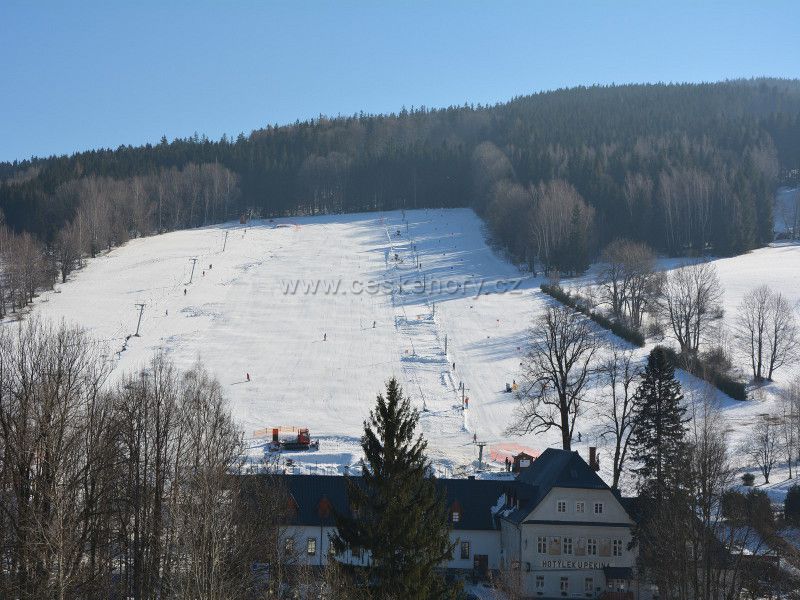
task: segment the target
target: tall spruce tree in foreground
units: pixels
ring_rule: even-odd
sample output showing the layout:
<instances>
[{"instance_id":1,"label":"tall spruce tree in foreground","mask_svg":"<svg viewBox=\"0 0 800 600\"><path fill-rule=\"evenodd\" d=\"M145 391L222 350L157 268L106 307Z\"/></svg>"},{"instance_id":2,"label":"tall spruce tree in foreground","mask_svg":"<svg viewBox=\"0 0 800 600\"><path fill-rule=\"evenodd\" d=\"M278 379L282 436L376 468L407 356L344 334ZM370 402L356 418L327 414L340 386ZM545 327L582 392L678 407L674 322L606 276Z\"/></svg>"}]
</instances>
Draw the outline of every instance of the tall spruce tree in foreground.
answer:
<instances>
[{"instance_id":1,"label":"tall spruce tree in foreground","mask_svg":"<svg viewBox=\"0 0 800 600\"><path fill-rule=\"evenodd\" d=\"M683 592L687 582L675 578L676 568L685 554L690 538L687 534L687 524L692 521L690 500L682 485L690 468L685 439L683 396L679 382L674 378L674 369L664 348L657 347L651 351L640 383L634 395L635 410L631 449L632 458L640 467L633 469L638 476L640 514L632 535L640 550L638 557L639 569L670 598L688 597Z\"/></svg>"},{"instance_id":2,"label":"tall spruce tree in foreground","mask_svg":"<svg viewBox=\"0 0 800 600\"><path fill-rule=\"evenodd\" d=\"M643 494L659 499L667 492L676 488L679 482L686 454L684 416L686 409L681 406L683 396L680 384L675 378L674 369L664 348L657 347L652 350L634 398L635 405L634 430L631 441L632 459L641 465L633 471L640 477L640 490Z\"/></svg>"},{"instance_id":3,"label":"tall spruce tree in foreground","mask_svg":"<svg viewBox=\"0 0 800 600\"><path fill-rule=\"evenodd\" d=\"M450 542L444 498L435 485L425 453L427 444L421 436L414 437L419 414L412 408L394 377L386 385L386 397L378 394L376 407L364 423L364 432L361 442L365 458L361 461L363 476L348 479L348 494L352 516L336 515L338 534L334 541L337 550L365 550L370 556L368 577L376 598L402 598L412 600L422 600L453 597L456 590L448 589L435 568L450 557L453 549Z\"/></svg>"}]
</instances>

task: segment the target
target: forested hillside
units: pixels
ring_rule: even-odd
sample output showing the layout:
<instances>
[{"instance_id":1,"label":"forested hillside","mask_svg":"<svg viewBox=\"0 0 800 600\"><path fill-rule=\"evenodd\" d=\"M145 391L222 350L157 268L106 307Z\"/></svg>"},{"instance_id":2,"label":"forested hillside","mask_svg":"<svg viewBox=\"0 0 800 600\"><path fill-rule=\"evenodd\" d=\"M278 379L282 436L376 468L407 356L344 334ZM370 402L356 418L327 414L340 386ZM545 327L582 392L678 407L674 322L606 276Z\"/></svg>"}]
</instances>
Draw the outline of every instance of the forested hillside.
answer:
<instances>
[{"instance_id":1,"label":"forested hillside","mask_svg":"<svg viewBox=\"0 0 800 600\"><path fill-rule=\"evenodd\" d=\"M765 243L772 238L772 197L778 180L800 165L800 81L767 79L695 85L634 85L567 89L521 97L500 105L403 110L400 114L327 118L255 130L248 136L212 141L199 136L151 145L85 152L72 155L0 164L0 204L7 226L16 233L28 232L46 244L51 254L69 242L81 253L91 253L137 235L216 222L250 211L265 216L410 208L472 206L487 221L494 238L517 259L567 272L578 271L608 242L620 236L642 241L669 254L710 251L733 255Z\"/></svg>"}]
</instances>

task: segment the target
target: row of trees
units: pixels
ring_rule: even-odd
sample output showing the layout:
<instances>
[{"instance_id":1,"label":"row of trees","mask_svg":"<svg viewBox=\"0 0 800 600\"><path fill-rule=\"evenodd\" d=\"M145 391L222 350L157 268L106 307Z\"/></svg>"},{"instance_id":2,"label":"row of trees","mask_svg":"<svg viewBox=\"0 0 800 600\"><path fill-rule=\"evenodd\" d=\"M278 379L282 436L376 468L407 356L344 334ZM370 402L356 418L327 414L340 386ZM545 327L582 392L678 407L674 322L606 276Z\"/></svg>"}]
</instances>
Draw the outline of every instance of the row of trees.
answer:
<instances>
[{"instance_id":1,"label":"row of trees","mask_svg":"<svg viewBox=\"0 0 800 600\"><path fill-rule=\"evenodd\" d=\"M141 198L165 195L149 218L152 229L191 226L252 210L265 216L430 207L473 207L485 218L496 241L522 262L567 273L579 271L600 248L623 236L671 254L693 252L738 253L771 240L773 191L778 175L800 166L800 87L796 81L762 80L693 85L638 85L578 88L521 97L497 106L461 106L438 110L414 109L390 115L323 118L281 127L271 126L231 140L210 141L199 136L135 148L123 147L0 165L0 208L14 231L27 231L50 245L64 225L75 218L76 204L70 187L84 188L88 179L105 188L121 185L115 196L124 196L132 214L118 218L128 232L144 230ZM167 196L182 195L167 182L158 193L149 179L173 178L188 169L188 197L178 209ZM231 189L235 177L241 194L219 194L214 186ZM213 182L201 168L230 171ZM224 198L216 202L204 199L208 195Z\"/></svg>"},{"instance_id":2,"label":"row of trees","mask_svg":"<svg viewBox=\"0 0 800 600\"><path fill-rule=\"evenodd\" d=\"M284 522L289 504L278 488L267 486L257 500L238 493L243 457L242 439L228 412L218 383L198 365L182 374L160 355L145 369L112 386L98 347L82 331L33 322L0 330L0 574L0 597L29 599L108 598L252 598L255 583L251 565L257 561L280 565L274 558L282 549L278 525ZM279 566L269 574L273 581L282 580Z\"/></svg>"},{"instance_id":3,"label":"row of trees","mask_svg":"<svg viewBox=\"0 0 800 600\"><path fill-rule=\"evenodd\" d=\"M418 415L393 379L364 424L362 477L349 482L351 517L336 514L338 532L335 547L370 552L369 567L351 570L334 561L321 572L302 565L285 543L297 507L269 465L257 476L245 476L246 452L241 435L231 417L218 382L198 364L181 373L162 355L156 355L146 368L112 384L100 347L81 330L31 321L0 329L0 596L19 599L154 598L198 599L315 598L330 600L413 598L455 598L459 588L444 581L437 567L453 552L442 490L435 485L424 439L416 434Z\"/></svg>"},{"instance_id":4,"label":"row of trees","mask_svg":"<svg viewBox=\"0 0 800 600\"><path fill-rule=\"evenodd\" d=\"M520 434L556 429L561 433L563 449L570 449L578 417L583 413L593 386L605 388L603 393L609 400L603 413L604 433L614 438L613 485L617 487L628 453L629 435L633 431L637 406L641 409L641 397L646 378L633 390L641 372L630 351L613 344L604 344L589 319L567 306L553 305L532 326L529 350L523 363L523 377L518 395L520 403L509 432ZM612 256L624 255L632 260L610 260L601 275L601 297L606 298L616 313L624 318L627 306L653 305L657 315L666 321L684 357L697 357L701 340L708 337L712 321L720 317L722 290L715 268L709 263L697 263L677 269L664 276L654 273L646 249L626 242L612 244L605 254ZM750 362L754 381L771 380L775 372L800 353L800 337L795 310L781 294L762 286L747 293L738 310L735 326L736 351ZM729 370L728 350L717 346L707 352L703 368ZM787 420L771 417L761 426L758 448L747 453L754 458L760 452L774 458L777 454L764 441L772 423ZM784 432L787 445L800 436L800 420ZM657 346L655 351L674 368L676 361L668 350ZM770 462L763 458L757 462L768 480ZM800 416L800 406L791 403L784 412ZM790 466L796 448L794 444L787 454ZM796 394L796 387L790 386L788 395ZM657 297L646 292L658 288Z\"/></svg>"},{"instance_id":5,"label":"row of trees","mask_svg":"<svg viewBox=\"0 0 800 600\"><path fill-rule=\"evenodd\" d=\"M737 598L744 588L756 593L760 582L744 556L745 549L760 545L773 519L769 501L763 504L757 496L733 498L731 490L735 483L735 471L729 455L729 443L712 390L701 393L687 403L667 351L659 346L651 352L643 369L634 361L631 350L613 346L593 368L588 368L597 349L590 341L586 318L564 307L550 307L540 321L541 343L534 345L520 391L521 404L512 432L541 431L556 427L562 434L562 446L568 450L576 421L585 409L587 378L598 377L606 400L598 412L601 437L611 439L612 487L617 489L626 474L634 479L638 495L635 510L638 522L635 532L643 578L658 585L665 598ZM744 454L769 468L779 457L782 436L794 443L787 456L796 453L800 426L797 405L787 409L791 417L769 420L767 433L763 434L760 425L748 439Z\"/></svg>"},{"instance_id":6,"label":"row of trees","mask_svg":"<svg viewBox=\"0 0 800 600\"><path fill-rule=\"evenodd\" d=\"M188 164L182 169L170 168L151 175L136 176L126 179L90 176L68 181L55 189L53 205L72 215L46 243L27 232L17 233L7 226L0 227L0 319L9 311L15 312L30 303L39 290L51 287L58 277L64 283L72 271L82 266L85 257L95 257L98 253L123 243L132 238L174 229L199 226L225 220L236 214L239 193L238 178L234 173L218 164Z\"/></svg>"},{"instance_id":7,"label":"row of trees","mask_svg":"<svg viewBox=\"0 0 800 600\"><path fill-rule=\"evenodd\" d=\"M9 312L16 312L31 303L39 289L51 286L55 276L55 266L40 242L28 233L15 234L0 224L0 320Z\"/></svg>"},{"instance_id":8,"label":"row of trees","mask_svg":"<svg viewBox=\"0 0 800 600\"><path fill-rule=\"evenodd\" d=\"M798 356L800 349L800 332L797 321L797 308L783 294L763 285L750 290L741 301L734 316L727 325L722 320L723 312L722 303L724 292L714 264L705 262L684 265L667 272L657 272L654 252L646 245L619 238L604 248L594 286L584 300L594 307L605 307L613 319L636 330L644 331L645 315L649 316L650 331L658 333L665 330L677 343L683 357L710 370L731 371L733 354L749 362L753 382L772 380L775 372ZM701 354L701 344L706 350Z\"/></svg>"}]
</instances>

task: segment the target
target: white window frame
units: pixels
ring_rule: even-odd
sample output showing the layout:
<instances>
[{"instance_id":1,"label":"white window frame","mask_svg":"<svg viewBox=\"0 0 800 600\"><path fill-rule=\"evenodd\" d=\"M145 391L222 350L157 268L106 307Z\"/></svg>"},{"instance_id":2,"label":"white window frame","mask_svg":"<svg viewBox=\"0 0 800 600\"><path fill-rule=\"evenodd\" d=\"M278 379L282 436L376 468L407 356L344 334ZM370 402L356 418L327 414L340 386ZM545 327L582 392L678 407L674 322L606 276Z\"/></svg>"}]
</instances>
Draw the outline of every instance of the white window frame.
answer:
<instances>
[{"instance_id":1,"label":"white window frame","mask_svg":"<svg viewBox=\"0 0 800 600\"><path fill-rule=\"evenodd\" d=\"M585 577L584 582L584 592L587 597L593 596L594 592L594 581L592 577Z\"/></svg>"},{"instance_id":2,"label":"white window frame","mask_svg":"<svg viewBox=\"0 0 800 600\"><path fill-rule=\"evenodd\" d=\"M573 540L573 536L563 536L562 539L562 554L568 555L572 555L574 551Z\"/></svg>"},{"instance_id":3,"label":"white window frame","mask_svg":"<svg viewBox=\"0 0 800 600\"><path fill-rule=\"evenodd\" d=\"M585 513L585 501L581 500L582 501L576 501L575 508L576 513Z\"/></svg>"},{"instance_id":4,"label":"white window frame","mask_svg":"<svg viewBox=\"0 0 800 600\"><path fill-rule=\"evenodd\" d=\"M471 553L471 546L469 541L461 541L459 551L460 549L460 559L465 560L469 560ZM464 551L466 547L466 557Z\"/></svg>"},{"instance_id":5,"label":"white window frame","mask_svg":"<svg viewBox=\"0 0 800 600\"><path fill-rule=\"evenodd\" d=\"M307 540L306 554L309 556L315 556L317 552L317 538L313 537L309 537Z\"/></svg>"},{"instance_id":6,"label":"white window frame","mask_svg":"<svg viewBox=\"0 0 800 600\"><path fill-rule=\"evenodd\" d=\"M537 554L547 554L547 536L537 536Z\"/></svg>"},{"instance_id":7,"label":"white window frame","mask_svg":"<svg viewBox=\"0 0 800 600\"><path fill-rule=\"evenodd\" d=\"M598 549L598 538L587 538L586 548L587 556L596 556Z\"/></svg>"},{"instance_id":8,"label":"white window frame","mask_svg":"<svg viewBox=\"0 0 800 600\"><path fill-rule=\"evenodd\" d=\"M623 554L623 539L613 539L612 544L612 556L617 557L621 557Z\"/></svg>"},{"instance_id":9,"label":"white window frame","mask_svg":"<svg viewBox=\"0 0 800 600\"><path fill-rule=\"evenodd\" d=\"M597 515L604 514L604 503L602 502L595 502L594 505L594 514Z\"/></svg>"},{"instance_id":10,"label":"white window frame","mask_svg":"<svg viewBox=\"0 0 800 600\"><path fill-rule=\"evenodd\" d=\"M536 590L544 590L545 586L545 580L544 575L536 575L535 582L535 586Z\"/></svg>"},{"instance_id":11,"label":"white window frame","mask_svg":"<svg viewBox=\"0 0 800 600\"><path fill-rule=\"evenodd\" d=\"M459 523L460 521L460 512L458 511L453 511L451 514L451 519L453 523Z\"/></svg>"},{"instance_id":12,"label":"white window frame","mask_svg":"<svg viewBox=\"0 0 800 600\"><path fill-rule=\"evenodd\" d=\"M561 576L560 579L560 584L559 588L562 595L568 595L569 593L569 578L565 576Z\"/></svg>"},{"instance_id":13,"label":"white window frame","mask_svg":"<svg viewBox=\"0 0 800 600\"><path fill-rule=\"evenodd\" d=\"M557 500L557 513L562 514L566 514L567 512L567 508L568 504L567 501L562 499L563 500Z\"/></svg>"}]
</instances>

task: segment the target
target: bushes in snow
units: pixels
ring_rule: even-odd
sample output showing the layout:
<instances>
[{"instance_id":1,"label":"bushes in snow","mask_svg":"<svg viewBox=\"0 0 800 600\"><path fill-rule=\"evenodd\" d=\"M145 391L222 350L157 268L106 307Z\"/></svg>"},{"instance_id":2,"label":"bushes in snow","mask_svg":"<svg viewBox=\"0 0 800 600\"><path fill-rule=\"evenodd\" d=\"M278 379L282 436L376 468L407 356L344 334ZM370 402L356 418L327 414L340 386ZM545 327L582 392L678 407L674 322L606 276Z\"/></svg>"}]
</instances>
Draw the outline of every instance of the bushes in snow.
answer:
<instances>
[{"instance_id":1,"label":"bushes in snow","mask_svg":"<svg viewBox=\"0 0 800 600\"><path fill-rule=\"evenodd\" d=\"M591 309L585 301L565 290L556 284L543 284L540 287L543 292L560 302L584 314L597 324L629 342L639 347L645 346L645 336L641 331L626 324L618 321L613 320Z\"/></svg>"}]
</instances>

